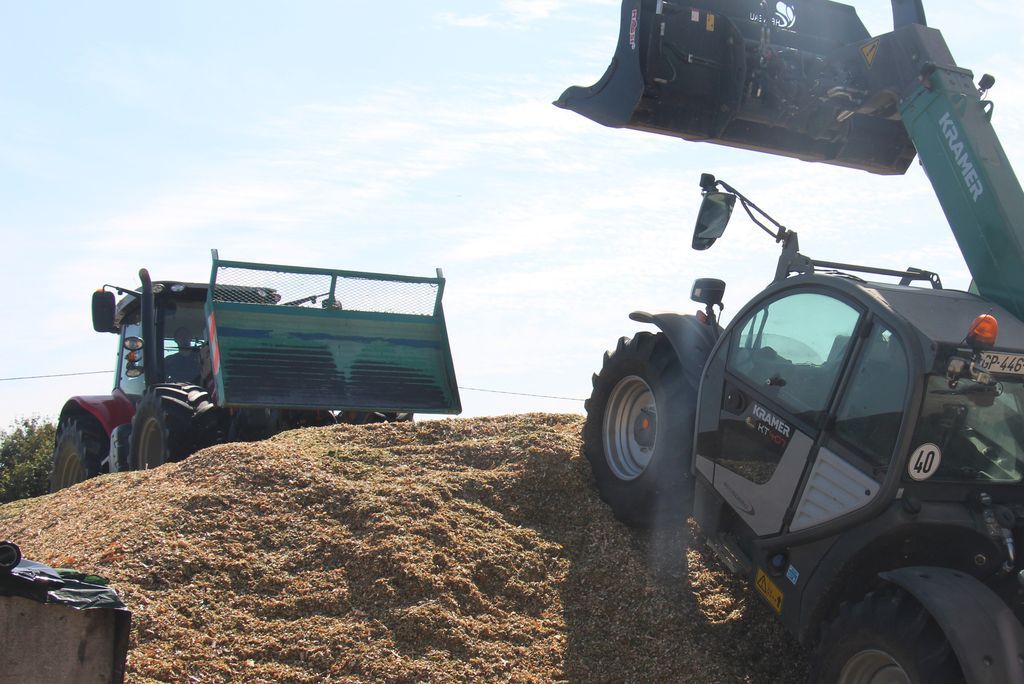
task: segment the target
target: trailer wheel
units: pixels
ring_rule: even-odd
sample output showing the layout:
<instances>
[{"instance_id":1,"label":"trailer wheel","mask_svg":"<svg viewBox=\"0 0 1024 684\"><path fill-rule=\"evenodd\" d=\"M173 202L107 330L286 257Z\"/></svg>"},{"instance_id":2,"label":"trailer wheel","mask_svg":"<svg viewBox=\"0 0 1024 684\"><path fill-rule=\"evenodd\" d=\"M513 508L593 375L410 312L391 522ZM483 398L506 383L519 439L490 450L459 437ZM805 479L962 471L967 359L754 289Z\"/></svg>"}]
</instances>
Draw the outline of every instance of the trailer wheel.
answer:
<instances>
[{"instance_id":1,"label":"trailer wheel","mask_svg":"<svg viewBox=\"0 0 1024 684\"><path fill-rule=\"evenodd\" d=\"M590 462L601 497L610 505L617 518L631 525L644 526L677 521L687 514L692 491L689 469L697 391L685 381L677 354L665 335L641 332L630 338L621 338L613 352L606 353L600 373L594 376L592 395L586 403L587 418L584 430L584 453Z\"/></svg>"},{"instance_id":2,"label":"trailer wheel","mask_svg":"<svg viewBox=\"0 0 1024 684\"><path fill-rule=\"evenodd\" d=\"M824 628L821 641L812 661L812 671L809 681L834 682L841 684L942 684L965 681L952 647L938 624L917 600L900 588L888 587L869 594L857 604L844 604L838 617Z\"/></svg>"},{"instance_id":3,"label":"trailer wheel","mask_svg":"<svg viewBox=\"0 0 1024 684\"><path fill-rule=\"evenodd\" d=\"M60 425L53 455L50 482L50 491L55 492L100 474L106 436L98 426L91 425L88 421L82 421L72 418L66 418Z\"/></svg>"},{"instance_id":4,"label":"trailer wheel","mask_svg":"<svg viewBox=\"0 0 1024 684\"><path fill-rule=\"evenodd\" d=\"M147 391L138 405L133 419L130 439L129 460L133 470L143 470L157 467L167 462L180 460L217 440L215 412L207 392L201 388L190 385L157 385Z\"/></svg>"}]
</instances>

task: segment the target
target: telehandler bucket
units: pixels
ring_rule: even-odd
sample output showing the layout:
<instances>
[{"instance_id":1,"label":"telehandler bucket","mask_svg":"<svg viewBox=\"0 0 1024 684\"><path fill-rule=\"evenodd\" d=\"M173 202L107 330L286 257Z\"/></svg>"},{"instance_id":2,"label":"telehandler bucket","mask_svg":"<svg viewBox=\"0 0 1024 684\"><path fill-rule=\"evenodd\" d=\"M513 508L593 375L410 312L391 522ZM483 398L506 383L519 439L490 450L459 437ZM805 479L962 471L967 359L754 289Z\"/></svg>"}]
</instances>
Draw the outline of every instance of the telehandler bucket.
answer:
<instances>
[{"instance_id":1,"label":"telehandler bucket","mask_svg":"<svg viewBox=\"0 0 1024 684\"><path fill-rule=\"evenodd\" d=\"M570 86L555 103L609 127L622 127L855 168L881 174L904 174L916 152L896 113L897 95L865 100L865 85L850 77L871 68L877 48L852 7L824 0L758 3L753 0L699 0L683 4L658 0L623 0L618 43L610 66L593 87Z\"/></svg>"},{"instance_id":2,"label":"telehandler bucket","mask_svg":"<svg viewBox=\"0 0 1024 684\"><path fill-rule=\"evenodd\" d=\"M460 413L461 407L441 303L445 282L439 270L436 278L429 278L261 264L220 260L215 253L206 309L217 404L230 407L266 407L393 412Z\"/></svg>"}]
</instances>

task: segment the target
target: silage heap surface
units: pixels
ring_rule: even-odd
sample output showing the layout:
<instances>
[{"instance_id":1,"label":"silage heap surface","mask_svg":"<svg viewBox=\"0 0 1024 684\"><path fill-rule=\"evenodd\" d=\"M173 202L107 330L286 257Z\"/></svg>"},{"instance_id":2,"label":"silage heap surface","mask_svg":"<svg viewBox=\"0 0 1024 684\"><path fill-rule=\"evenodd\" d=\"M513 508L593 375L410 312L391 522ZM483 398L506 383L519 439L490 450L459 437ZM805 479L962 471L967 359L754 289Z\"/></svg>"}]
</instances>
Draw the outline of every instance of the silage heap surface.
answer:
<instances>
[{"instance_id":1,"label":"silage heap surface","mask_svg":"<svg viewBox=\"0 0 1024 684\"><path fill-rule=\"evenodd\" d=\"M785 682L804 678L801 653L762 603L725 572L700 543L688 542L689 532L640 534L617 523L593 489L589 468L580 453L581 417L570 415L535 415L303 429L261 443L220 445L152 471L104 476L49 496L0 507L0 536L19 542L27 558L105 575L134 613L128 681L213 682L428 681Z\"/></svg>"}]
</instances>

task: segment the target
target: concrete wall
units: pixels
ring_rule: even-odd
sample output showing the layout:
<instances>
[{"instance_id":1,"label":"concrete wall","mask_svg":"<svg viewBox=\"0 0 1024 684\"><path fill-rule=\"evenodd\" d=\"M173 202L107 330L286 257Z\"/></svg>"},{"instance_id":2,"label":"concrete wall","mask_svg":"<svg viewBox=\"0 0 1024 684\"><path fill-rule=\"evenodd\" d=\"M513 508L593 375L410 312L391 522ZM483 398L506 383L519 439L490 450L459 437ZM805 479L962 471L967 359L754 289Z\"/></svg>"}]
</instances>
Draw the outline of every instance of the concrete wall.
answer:
<instances>
[{"instance_id":1,"label":"concrete wall","mask_svg":"<svg viewBox=\"0 0 1024 684\"><path fill-rule=\"evenodd\" d=\"M0 596L0 684L23 684L32 682L90 684L122 681L123 655L118 656L117 612L109 609L75 610L62 605L44 604L19 597Z\"/></svg>"}]
</instances>

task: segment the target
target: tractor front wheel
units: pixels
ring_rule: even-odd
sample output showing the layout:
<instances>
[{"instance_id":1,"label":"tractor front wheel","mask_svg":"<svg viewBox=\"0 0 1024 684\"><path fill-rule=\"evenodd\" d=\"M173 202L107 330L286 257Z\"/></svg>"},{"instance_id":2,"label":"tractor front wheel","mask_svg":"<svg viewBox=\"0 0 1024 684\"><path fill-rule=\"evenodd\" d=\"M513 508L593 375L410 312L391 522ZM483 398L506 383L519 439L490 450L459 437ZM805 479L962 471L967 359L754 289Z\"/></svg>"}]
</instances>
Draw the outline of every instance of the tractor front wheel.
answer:
<instances>
[{"instance_id":1,"label":"tractor front wheel","mask_svg":"<svg viewBox=\"0 0 1024 684\"><path fill-rule=\"evenodd\" d=\"M59 427L52 462L50 482L50 491L55 492L100 474L102 460L105 454L104 447L107 442L106 436L99 427L93 425L87 421L67 417Z\"/></svg>"},{"instance_id":2,"label":"tractor front wheel","mask_svg":"<svg viewBox=\"0 0 1024 684\"><path fill-rule=\"evenodd\" d=\"M640 332L630 338L621 338L615 350L605 354L601 372L594 376L592 395L586 403L587 418L584 430L584 453L590 462L601 497L610 505L617 518L631 525L648 526L679 521L687 514L692 495L692 480L689 475L696 396L696 389L686 382L678 356L665 335Z\"/></svg>"},{"instance_id":3,"label":"tractor front wheel","mask_svg":"<svg viewBox=\"0 0 1024 684\"><path fill-rule=\"evenodd\" d=\"M214 418L215 411L207 393L199 387L187 385L159 385L148 390L137 406L132 422L130 441L129 460L132 470L142 470L155 468L167 462L178 461L216 441L216 422Z\"/></svg>"},{"instance_id":4,"label":"tractor front wheel","mask_svg":"<svg viewBox=\"0 0 1024 684\"><path fill-rule=\"evenodd\" d=\"M810 681L833 682L840 684L943 684L963 681L963 674L951 646L940 627L920 603L904 590L896 587L889 587L869 594L857 604L844 604L838 617L825 628L820 644L813 660Z\"/></svg>"}]
</instances>

